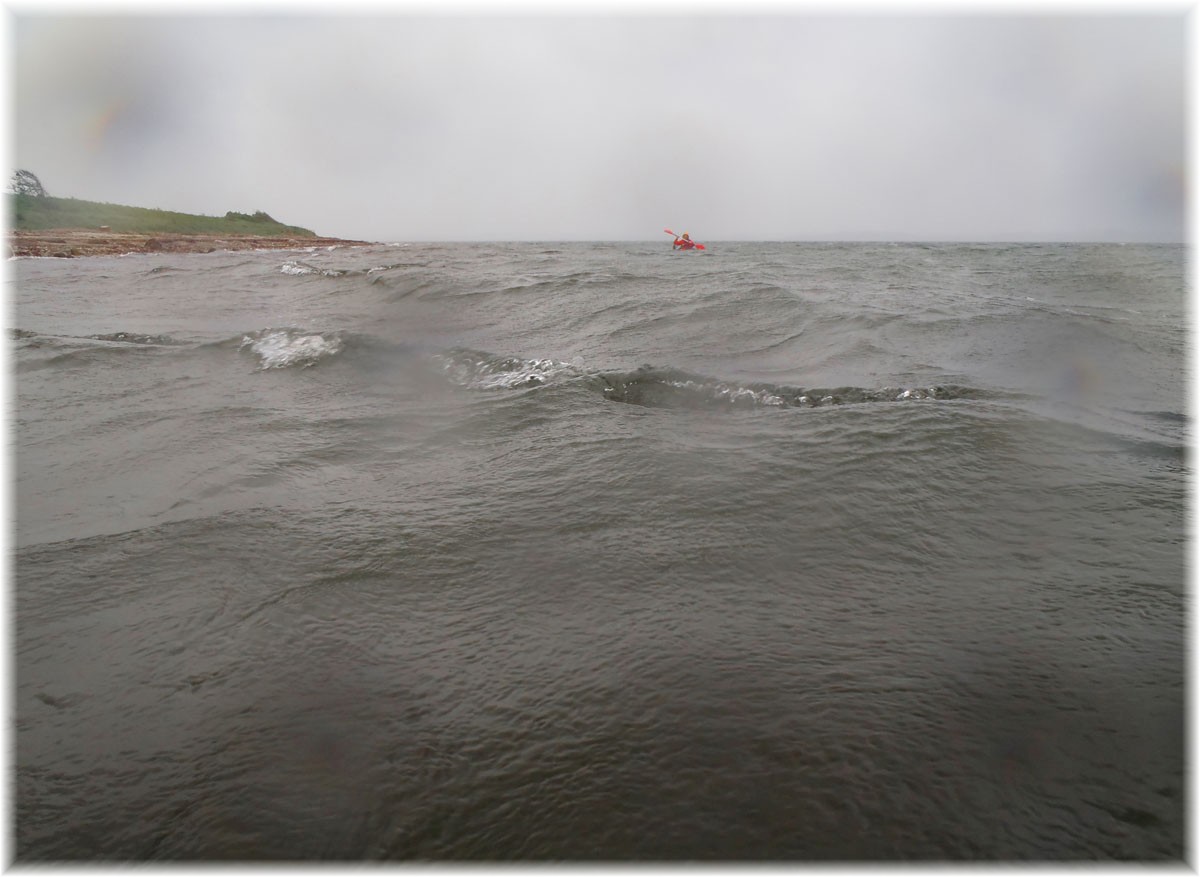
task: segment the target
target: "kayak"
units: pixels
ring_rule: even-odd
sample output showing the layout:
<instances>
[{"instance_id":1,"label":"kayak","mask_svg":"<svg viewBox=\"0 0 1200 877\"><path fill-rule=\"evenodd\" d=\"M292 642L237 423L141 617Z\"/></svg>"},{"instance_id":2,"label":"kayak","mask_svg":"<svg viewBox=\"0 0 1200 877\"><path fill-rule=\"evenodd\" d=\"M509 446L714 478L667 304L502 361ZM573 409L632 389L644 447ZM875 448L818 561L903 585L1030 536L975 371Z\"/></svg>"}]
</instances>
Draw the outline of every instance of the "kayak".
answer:
<instances>
[{"instance_id":1,"label":"kayak","mask_svg":"<svg viewBox=\"0 0 1200 877\"><path fill-rule=\"evenodd\" d=\"M696 243L689 238L685 240L682 239L669 229L664 229L665 233L670 234L676 238L675 243L681 245L677 247L673 245L673 249L690 250L694 249L704 251L705 245Z\"/></svg>"}]
</instances>

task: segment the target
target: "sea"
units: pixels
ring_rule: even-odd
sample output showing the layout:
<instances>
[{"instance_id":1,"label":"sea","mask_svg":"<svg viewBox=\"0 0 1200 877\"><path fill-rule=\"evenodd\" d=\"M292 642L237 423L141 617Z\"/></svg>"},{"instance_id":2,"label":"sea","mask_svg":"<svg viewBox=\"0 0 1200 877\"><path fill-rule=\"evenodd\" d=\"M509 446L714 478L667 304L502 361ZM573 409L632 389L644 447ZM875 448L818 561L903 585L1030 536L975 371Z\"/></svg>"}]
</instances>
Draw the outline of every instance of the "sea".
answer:
<instances>
[{"instance_id":1,"label":"sea","mask_svg":"<svg viewBox=\"0 0 1200 877\"><path fill-rule=\"evenodd\" d=\"M1184 245L710 242L702 253L649 242L401 243L305 250L9 260L11 827L14 862L814 863L1183 861L1186 856L1187 508L1189 469L1187 249Z\"/></svg>"}]
</instances>

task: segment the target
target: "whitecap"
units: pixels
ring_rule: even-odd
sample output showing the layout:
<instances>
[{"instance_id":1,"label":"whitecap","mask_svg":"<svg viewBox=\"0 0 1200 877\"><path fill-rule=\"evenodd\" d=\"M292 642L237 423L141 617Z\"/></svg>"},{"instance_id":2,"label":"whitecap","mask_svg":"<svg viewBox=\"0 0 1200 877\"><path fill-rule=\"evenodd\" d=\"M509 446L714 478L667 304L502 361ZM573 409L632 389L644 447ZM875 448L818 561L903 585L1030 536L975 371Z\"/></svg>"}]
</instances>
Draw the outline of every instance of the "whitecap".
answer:
<instances>
[{"instance_id":1,"label":"whitecap","mask_svg":"<svg viewBox=\"0 0 1200 877\"><path fill-rule=\"evenodd\" d=\"M304 262L294 260L285 262L280 268L280 273L296 276L310 276L315 275L333 277L341 276L347 272L333 269L324 269L310 265Z\"/></svg>"},{"instance_id":2,"label":"whitecap","mask_svg":"<svg viewBox=\"0 0 1200 877\"><path fill-rule=\"evenodd\" d=\"M665 380L664 384L695 394L699 397L706 397L736 405L756 405L784 407L786 404L783 398L767 390L756 390L746 387L721 383L698 382L691 380Z\"/></svg>"},{"instance_id":3,"label":"whitecap","mask_svg":"<svg viewBox=\"0 0 1200 877\"><path fill-rule=\"evenodd\" d=\"M285 368L292 366L307 367L339 353L345 347L342 337L336 333L307 333L292 329L273 330L269 329L250 335L244 336L239 349L248 348L259 357L261 369Z\"/></svg>"},{"instance_id":4,"label":"whitecap","mask_svg":"<svg viewBox=\"0 0 1200 877\"><path fill-rule=\"evenodd\" d=\"M478 358L465 352L460 352L435 357L448 377L459 385L475 389L507 389L537 386L547 383L560 374L579 374L579 368L571 364L551 359L526 360L514 358L500 359L485 357Z\"/></svg>"}]
</instances>

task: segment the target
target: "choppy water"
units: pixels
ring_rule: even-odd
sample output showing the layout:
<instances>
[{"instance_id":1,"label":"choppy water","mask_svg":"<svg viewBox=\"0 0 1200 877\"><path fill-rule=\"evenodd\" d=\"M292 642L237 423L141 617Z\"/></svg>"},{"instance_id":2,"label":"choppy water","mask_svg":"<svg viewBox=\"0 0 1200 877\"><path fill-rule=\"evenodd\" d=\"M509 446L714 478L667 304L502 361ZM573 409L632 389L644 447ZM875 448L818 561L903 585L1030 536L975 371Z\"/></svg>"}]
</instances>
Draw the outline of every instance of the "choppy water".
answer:
<instances>
[{"instance_id":1,"label":"choppy water","mask_svg":"<svg viewBox=\"0 0 1200 877\"><path fill-rule=\"evenodd\" d=\"M1180 246L728 244L694 254L652 244L395 245L348 250L10 261L14 503L15 852L18 859L436 859L1001 860L1180 859L1184 854L1185 505L1187 470L1185 251Z\"/></svg>"}]
</instances>

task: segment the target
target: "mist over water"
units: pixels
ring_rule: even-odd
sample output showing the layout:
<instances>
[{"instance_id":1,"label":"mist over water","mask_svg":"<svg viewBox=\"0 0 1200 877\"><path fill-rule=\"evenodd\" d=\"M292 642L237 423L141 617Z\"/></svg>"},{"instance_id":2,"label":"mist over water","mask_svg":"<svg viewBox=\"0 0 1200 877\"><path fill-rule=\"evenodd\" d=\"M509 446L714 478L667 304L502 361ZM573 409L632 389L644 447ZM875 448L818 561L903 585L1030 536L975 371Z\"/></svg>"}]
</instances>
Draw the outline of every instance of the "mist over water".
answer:
<instances>
[{"instance_id":1,"label":"mist over water","mask_svg":"<svg viewBox=\"0 0 1200 877\"><path fill-rule=\"evenodd\" d=\"M311 251L12 261L14 390L15 846L16 860L1167 860L1184 856L1185 251L1179 246L710 243L706 253L671 253L666 244L419 244Z\"/></svg>"},{"instance_id":2,"label":"mist over water","mask_svg":"<svg viewBox=\"0 0 1200 877\"><path fill-rule=\"evenodd\" d=\"M52 195L210 215L259 211L323 234L361 240L636 239L659 234L649 223L686 223L702 239L1185 241L1189 22L1184 9L971 11L837 9L790 2L785 10L678 7L612 13L522 10L370 15L350 8L314 14L159 15L13 13L12 48L13 167L34 171ZM331 125L326 106L353 123Z\"/></svg>"}]
</instances>

